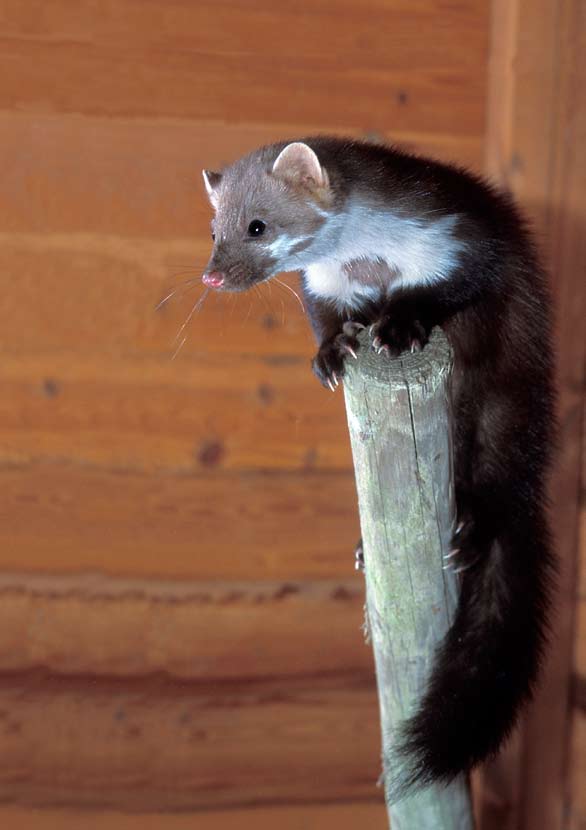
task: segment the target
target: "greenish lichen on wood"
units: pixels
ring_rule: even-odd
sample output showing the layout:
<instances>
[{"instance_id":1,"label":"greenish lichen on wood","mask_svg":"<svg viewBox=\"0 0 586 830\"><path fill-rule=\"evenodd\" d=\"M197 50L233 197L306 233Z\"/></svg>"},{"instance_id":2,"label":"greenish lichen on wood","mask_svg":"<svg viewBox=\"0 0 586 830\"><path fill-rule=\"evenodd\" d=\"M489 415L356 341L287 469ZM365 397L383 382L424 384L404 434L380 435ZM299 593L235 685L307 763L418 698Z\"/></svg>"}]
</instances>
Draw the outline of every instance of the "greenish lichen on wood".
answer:
<instances>
[{"instance_id":1,"label":"greenish lichen on wood","mask_svg":"<svg viewBox=\"0 0 586 830\"><path fill-rule=\"evenodd\" d=\"M473 820L468 782L463 776L448 787L433 784L393 804L390 782L400 775L402 762L395 747L401 725L416 710L431 670L435 652L452 622L457 602L458 588L456 575L443 569L443 555L448 552L455 521L449 391L452 356L445 334L436 328L423 351L394 358L372 352L367 332L362 332L358 361L347 360L344 384L347 415L353 454L364 550L368 624L374 652L381 719L385 791L392 830L473 830Z\"/></svg>"}]
</instances>

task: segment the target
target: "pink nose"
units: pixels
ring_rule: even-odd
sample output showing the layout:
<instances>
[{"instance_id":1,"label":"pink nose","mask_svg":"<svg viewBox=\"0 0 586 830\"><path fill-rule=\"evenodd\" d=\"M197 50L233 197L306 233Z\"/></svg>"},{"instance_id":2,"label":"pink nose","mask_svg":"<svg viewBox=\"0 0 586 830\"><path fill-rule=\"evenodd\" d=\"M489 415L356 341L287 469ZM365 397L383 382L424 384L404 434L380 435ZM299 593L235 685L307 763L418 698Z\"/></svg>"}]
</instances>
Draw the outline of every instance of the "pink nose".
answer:
<instances>
[{"instance_id":1,"label":"pink nose","mask_svg":"<svg viewBox=\"0 0 586 830\"><path fill-rule=\"evenodd\" d=\"M215 271L213 272L207 273L202 276L202 280L204 284L210 287L217 288L221 286L224 282L224 275L220 272Z\"/></svg>"}]
</instances>

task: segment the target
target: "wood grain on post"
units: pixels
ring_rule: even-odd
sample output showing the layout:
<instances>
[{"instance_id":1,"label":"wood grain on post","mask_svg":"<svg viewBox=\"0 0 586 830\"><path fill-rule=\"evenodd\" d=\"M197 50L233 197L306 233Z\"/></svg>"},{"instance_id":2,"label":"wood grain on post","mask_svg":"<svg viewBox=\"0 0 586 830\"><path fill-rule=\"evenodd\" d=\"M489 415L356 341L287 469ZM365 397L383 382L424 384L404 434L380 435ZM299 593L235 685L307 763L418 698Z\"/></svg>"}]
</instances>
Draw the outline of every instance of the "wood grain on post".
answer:
<instances>
[{"instance_id":1,"label":"wood grain on post","mask_svg":"<svg viewBox=\"0 0 586 830\"><path fill-rule=\"evenodd\" d=\"M358 362L348 361L344 387L354 462L364 549L368 623L374 651L380 707L386 795L392 830L470 830L473 826L471 802L467 781L463 776L448 787L431 785L393 804L391 781L400 778L403 761L395 751L402 723L416 711L432 667L435 652L452 622L457 602L457 576L442 568L455 522L449 394L451 351L444 334L436 328L423 352L393 358L373 353L366 331L362 333Z\"/></svg>"}]
</instances>

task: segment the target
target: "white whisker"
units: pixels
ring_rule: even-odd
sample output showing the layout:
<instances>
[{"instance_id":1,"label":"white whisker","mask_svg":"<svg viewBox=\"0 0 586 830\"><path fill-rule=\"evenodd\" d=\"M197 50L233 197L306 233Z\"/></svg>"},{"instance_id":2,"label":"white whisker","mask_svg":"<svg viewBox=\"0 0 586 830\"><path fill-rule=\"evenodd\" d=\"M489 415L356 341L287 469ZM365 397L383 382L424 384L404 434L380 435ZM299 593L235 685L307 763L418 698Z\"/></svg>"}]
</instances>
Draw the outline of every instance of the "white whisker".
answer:
<instances>
[{"instance_id":1,"label":"white whisker","mask_svg":"<svg viewBox=\"0 0 586 830\"><path fill-rule=\"evenodd\" d=\"M196 312L200 309L210 290L209 288L206 288L200 298L196 302L192 308L188 316L183 324L177 333L173 341L174 344L181 335L193 317Z\"/></svg>"},{"instance_id":2,"label":"white whisker","mask_svg":"<svg viewBox=\"0 0 586 830\"><path fill-rule=\"evenodd\" d=\"M200 278L198 277L184 281L169 292L155 307L155 311L158 311L162 307L174 296L179 292L185 293L195 285L200 282Z\"/></svg>"},{"instance_id":3,"label":"white whisker","mask_svg":"<svg viewBox=\"0 0 586 830\"><path fill-rule=\"evenodd\" d=\"M182 347L186 341L187 337L185 335L181 341L179 345L174 353L171 358L171 360L174 360L178 354Z\"/></svg>"},{"instance_id":4,"label":"white whisker","mask_svg":"<svg viewBox=\"0 0 586 830\"><path fill-rule=\"evenodd\" d=\"M305 313L305 308L303 303L298 293L286 283L282 281L275 277L274 276L274 281L281 286L286 289L295 296L303 312Z\"/></svg>"},{"instance_id":5,"label":"white whisker","mask_svg":"<svg viewBox=\"0 0 586 830\"><path fill-rule=\"evenodd\" d=\"M178 289L174 289L164 297L164 298L159 301L155 307L155 311L157 311L161 308L176 294Z\"/></svg>"}]
</instances>

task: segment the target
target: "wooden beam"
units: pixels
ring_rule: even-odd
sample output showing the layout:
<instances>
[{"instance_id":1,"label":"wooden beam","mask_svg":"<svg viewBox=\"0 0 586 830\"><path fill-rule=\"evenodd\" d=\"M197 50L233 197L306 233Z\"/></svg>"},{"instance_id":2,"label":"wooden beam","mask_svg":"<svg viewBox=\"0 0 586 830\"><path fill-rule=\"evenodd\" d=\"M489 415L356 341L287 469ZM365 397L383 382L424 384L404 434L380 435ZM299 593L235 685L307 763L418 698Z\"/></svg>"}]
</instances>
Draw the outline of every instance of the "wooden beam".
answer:
<instances>
[{"instance_id":1,"label":"wooden beam","mask_svg":"<svg viewBox=\"0 0 586 830\"><path fill-rule=\"evenodd\" d=\"M585 368L584 321L586 314L584 222L586 218L586 105L583 94L586 83L586 9L582 0L495 0L493 4L493 26L487 142L487 170L497 181L511 189L525 207L538 232L550 266L558 314L559 402L561 449L552 483L553 523L561 564L558 598L548 662L538 696L527 717L517 769L518 784L511 784L512 770L503 778L502 801L510 803L520 799L515 826L529 830L561 830L567 801L568 719L569 688L572 666L581 455L583 450L582 421Z\"/></svg>"}]
</instances>

